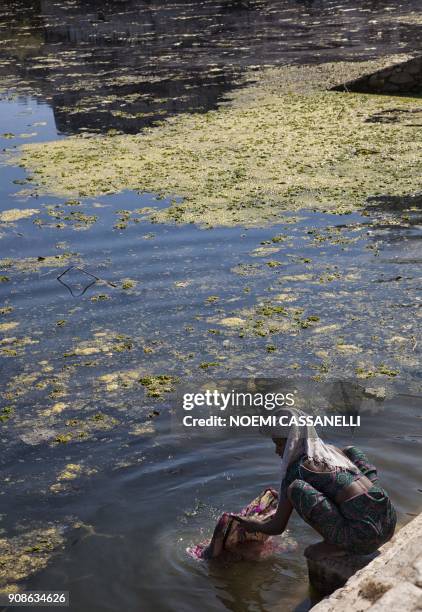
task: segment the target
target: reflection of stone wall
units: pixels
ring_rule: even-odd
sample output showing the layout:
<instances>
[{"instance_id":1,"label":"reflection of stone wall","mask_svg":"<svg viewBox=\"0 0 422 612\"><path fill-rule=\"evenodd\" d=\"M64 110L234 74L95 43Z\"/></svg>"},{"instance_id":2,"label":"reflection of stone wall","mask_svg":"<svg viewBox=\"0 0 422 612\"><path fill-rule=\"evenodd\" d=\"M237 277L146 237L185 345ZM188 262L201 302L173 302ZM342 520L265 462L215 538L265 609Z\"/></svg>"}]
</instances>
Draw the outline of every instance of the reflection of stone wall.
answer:
<instances>
[{"instance_id":1,"label":"reflection of stone wall","mask_svg":"<svg viewBox=\"0 0 422 612\"><path fill-rule=\"evenodd\" d=\"M396 16L383 21L381 37L377 20L368 20L368 11L373 18L383 14L390 0L354 0L354 10L350 13L324 0L156 0L32 0L0 0L0 55L0 76L16 84L17 90L39 97L52 104L59 132L74 133L83 130L106 132L111 129L134 133L172 114L213 109L228 91L238 86L240 76L247 67L362 59L391 54L391 49L418 53L416 26L411 23L399 23ZM421 0L405 0L404 15L414 12Z\"/></svg>"},{"instance_id":2,"label":"reflection of stone wall","mask_svg":"<svg viewBox=\"0 0 422 612\"><path fill-rule=\"evenodd\" d=\"M385 68L370 75L365 75L360 78L332 88L333 90L342 91L351 91L365 93L422 93L422 55L408 61Z\"/></svg>"},{"instance_id":3,"label":"reflection of stone wall","mask_svg":"<svg viewBox=\"0 0 422 612\"><path fill-rule=\"evenodd\" d=\"M242 38L246 32L263 30L267 24L267 16L265 11L253 11L255 3L250 0L240 4L223 0L199 1L195 3L190 0L176 0L172 3L158 0L74 0L70 6L65 3L54 0L41 0L41 14L48 19L49 25L46 31L46 42L62 42L123 45L134 45L161 49L163 54L174 45L182 48L199 47L200 41L211 39L215 33L217 39L225 30Z\"/></svg>"},{"instance_id":4,"label":"reflection of stone wall","mask_svg":"<svg viewBox=\"0 0 422 612\"><path fill-rule=\"evenodd\" d=\"M99 77L96 81L90 74L86 78L86 83L96 95L85 99L82 93L66 87L66 82L63 77L60 85L61 91L50 98L57 128L62 133L71 134L86 128L103 132L113 128L126 133L137 133L145 127L172 114L213 109L224 92L234 89L236 86L229 71L220 71L210 75L193 72L179 72L171 78L164 74L159 79L137 83L134 75L128 75L128 84L102 83ZM100 98L105 98L107 103L103 104Z\"/></svg>"}]
</instances>

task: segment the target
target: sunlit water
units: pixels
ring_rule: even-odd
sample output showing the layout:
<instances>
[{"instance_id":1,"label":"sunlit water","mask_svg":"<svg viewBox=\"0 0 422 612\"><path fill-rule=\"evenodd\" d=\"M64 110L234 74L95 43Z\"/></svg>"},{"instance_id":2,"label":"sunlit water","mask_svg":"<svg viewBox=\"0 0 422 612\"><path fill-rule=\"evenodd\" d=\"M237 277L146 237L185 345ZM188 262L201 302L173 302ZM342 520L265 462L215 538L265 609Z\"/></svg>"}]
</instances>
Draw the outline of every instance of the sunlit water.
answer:
<instances>
[{"instance_id":1,"label":"sunlit water","mask_svg":"<svg viewBox=\"0 0 422 612\"><path fill-rule=\"evenodd\" d=\"M386 387L387 401L378 403L357 443L369 453L404 522L420 509L420 346L420 204L415 200L405 219L400 208L387 215L383 201L366 215L338 216L307 211L286 215L271 229L216 228L208 231L191 225L153 225L132 211L146 206L159 207L169 204L149 194L124 193L67 204L58 198L32 198L24 170L15 166L0 167L1 211L22 207L40 210L30 218L0 225L1 270L0 307L14 309L0 318L0 323L17 323L2 332L1 407L13 406L11 417L0 424L2 449L1 534L8 537L49 521L66 528L66 548L24 586L34 589L65 589L71 592L71 609L80 612L114 610L230 610L236 612L308 609L310 605L303 548L318 538L296 515L289 526L289 536L297 540L298 548L258 563L207 564L188 557L186 547L208 538L221 511L237 511L266 486L278 486L278 462L269 443L258 436L222 437L212 441L177 433L171 428L168 415L172 400L147 398L141 384L107 388L100 378L118 371L136 370L142 376L166 374L184 380L281 375L320 376L322 380L355 377L359 364L392 372L360 380L361 385ZM317 52L324 59L370 57L389 52L395 39L405 51L412 40L412 26L384 26L382 37L366 25L368 13L377 21L395 11L410 12L413 3L357 3L354 17L345 19L346 5L331 3L248 3L249 9L204 2L198 12L188 3L162 7L138 3L89 3L87 11L78 10L78 3L43 3L38 11L28 11L25 3L7 2L2 9L8 35L2 44L2 74L21 80L22 91L15 80L0 102L2 147L10 149L23 143L47 140L84 129L137 131L150 121L173 112L211 108L231 88L245 65L306 61ZM150 118L122 119L97 101L75 114L81 68L45 62L73 50L77 59L84 49L111 73L142 74L144 82L128 89L152 100ZM244 317L259 304L271 302L281 293L307 315L319 316L318 325L264 338L248 328L244 334L220 323L224 318ZM55 491L59 473L69 464L82 464L87 472ZM195 64L224 66L224 78L198 80ZM185 88L194 71L193 96L173 95L177 71ZM73 269L57 280L72 264L96 277L95 283L83 272ZM339 338L346 347L359 346L362 353L337 348ZM256 250L269 244L280 249L266 254ZM151 72L164 75L155 90ZM96 75L86 81L98 93ZM73 210L85 213L82 221L74 220ZM66 404L59 412L47 412L59 403ZM113 10L119 5L120 30ZM110 89L115 96L122 92L111 83ZM146 69L145 56L156 57ZM71 436L66 443L57 442L59 436ZM19 267L15 261L35 257ZM140 31L148 12L149 26ZM334 325L333 333L318 330ZM126 278L134 283L124 290ZM327 37L328 26L337 32Z\"/></svg>"}]
</instances>

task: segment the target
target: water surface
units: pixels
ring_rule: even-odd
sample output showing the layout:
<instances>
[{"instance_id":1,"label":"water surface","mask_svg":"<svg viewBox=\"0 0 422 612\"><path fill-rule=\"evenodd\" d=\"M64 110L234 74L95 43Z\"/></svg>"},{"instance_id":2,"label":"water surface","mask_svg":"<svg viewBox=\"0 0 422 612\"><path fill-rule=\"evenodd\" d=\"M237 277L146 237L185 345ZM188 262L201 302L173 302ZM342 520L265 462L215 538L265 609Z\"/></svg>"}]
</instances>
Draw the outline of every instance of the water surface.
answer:
<instances>
[{"instance_id":1,"label":"water surface","mask_svg":"<svg viewBox=\"0 0 422 612\"><path fill-rule=\"evenodd\" d=\"M26 588L71 590L71 610L194 610L198 609L244 611L310 608L303 549L317 537L295 516L288 530L298 548L260 563L208 564L196 562L186 554L186 547L209 536L219 512L239 509L267 485L278 485L278 463L268 442L258 436L224 437L211 442L177 433L169 426L170 397L149 398L141 377L166 375L177 385L187 380L292 375L323 381L354 378L362 388L376 389L384 401L378 401L358 442L376 464L404 523L421 508L420 470L415 462L421 444L420 411L420 275L421 251L420 198L371 200L363 214L333 215L308 211L283 215L276 226L251 229L152 224L137 210L169 205L152 194L123 193L69 202L55 197L34 197L23 168L3 165L0 169L1 212L17 208L37 210L31 217L0 224L0 303L1 399L1 535L10 538L46 524L64 529L64 549L51 560L47 568L24 583ZM0 103L1 145L9 150L24 143L46 141L85 130L135 132L172 112L200 112L217 106L239 81L245 67L312 61L372 58L395 51L416 51L415 25L396 19L415 11L417 2L287 2L222 3L54 2L43 1L30 8L23 2L4 2L1 9L1 74L6 80ZM270 331L261 307L278 304L297 310L283 334ZM69 465L82 466L74 479L61 477ZM305 326L308 316L318 319Z\"/></svg>"}]
</instances>

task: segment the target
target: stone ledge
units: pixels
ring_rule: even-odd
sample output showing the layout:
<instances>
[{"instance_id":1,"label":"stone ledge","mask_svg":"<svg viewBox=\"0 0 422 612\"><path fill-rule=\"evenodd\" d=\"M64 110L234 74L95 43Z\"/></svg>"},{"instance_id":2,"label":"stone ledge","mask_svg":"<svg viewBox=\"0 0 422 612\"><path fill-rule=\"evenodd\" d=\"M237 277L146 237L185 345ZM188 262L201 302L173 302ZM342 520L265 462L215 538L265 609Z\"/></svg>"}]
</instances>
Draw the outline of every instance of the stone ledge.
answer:
<instances>
[{"instance_id":1,"label":"stone ledge","mask_svg":"<svg viewBox=\"0 0 422 612\"><path fill-rule=\"evenodd\" d=\"M358 78L330 88L335 91L350 91L362 93L393 94L418 93L422 93L422 55L403 62L384 68L373 73L364 75Z\"/></svg>"},{"instance_id":2,"label":"stone ledge","mask_svg":"<svg viewBox=\"0 0 422 612\"><path fill-rule=\"evenodd\" d=\"M384 612L387 608L392 611L411 612L422 609L422 513L398 532L391 541L380 548L378 556L349 579L343 588L338 590L311 609L316 612L335 612L347 610L347 612L363 612L367 610L374 612Z\"/></svg>"}]
</instances>

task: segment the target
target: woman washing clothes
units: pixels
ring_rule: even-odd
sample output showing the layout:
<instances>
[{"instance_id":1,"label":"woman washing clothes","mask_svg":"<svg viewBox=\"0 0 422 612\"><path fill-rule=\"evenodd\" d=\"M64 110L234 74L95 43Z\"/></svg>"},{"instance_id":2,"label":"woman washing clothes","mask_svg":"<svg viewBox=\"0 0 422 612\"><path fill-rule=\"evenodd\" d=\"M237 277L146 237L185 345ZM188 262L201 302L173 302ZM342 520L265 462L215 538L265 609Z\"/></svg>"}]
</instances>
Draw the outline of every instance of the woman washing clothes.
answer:
<instances>
[{"instance_id":1,"label":"woman washing clothes","mask_svg":"<svg viewBox=\"0 0 422 612\"><path fill-rule=\"evenodd\" d=\"M294 508L301 518L323 537L318 550L338 554L369 554L392 537L396 523L396 512L386 491L380 486L376 469L362 451L351 445L342 450L321 440L312 426L292 425L288 427L272 428L262 432L272 437L276 454L281 457L281 485L279 495L270 488L238 515L223 514L216 527L211 542L202 551L202 558L215 558L225 550L233 550L239 545L251 540L263 542L271 535L283 534ZM280 410L279 415L297 416L303 413L295 409Z\"/></svg>"}]
</instances>

